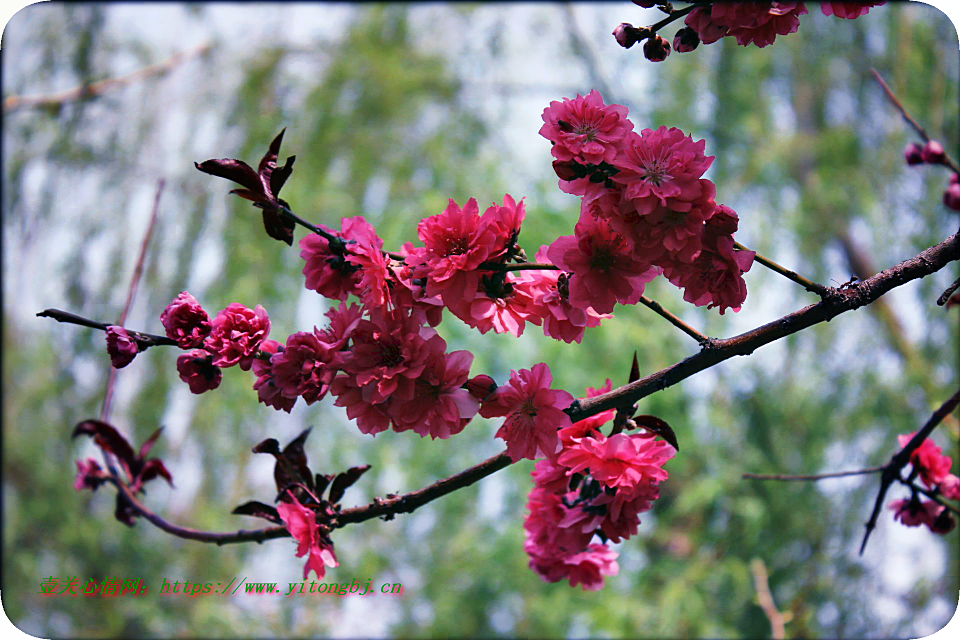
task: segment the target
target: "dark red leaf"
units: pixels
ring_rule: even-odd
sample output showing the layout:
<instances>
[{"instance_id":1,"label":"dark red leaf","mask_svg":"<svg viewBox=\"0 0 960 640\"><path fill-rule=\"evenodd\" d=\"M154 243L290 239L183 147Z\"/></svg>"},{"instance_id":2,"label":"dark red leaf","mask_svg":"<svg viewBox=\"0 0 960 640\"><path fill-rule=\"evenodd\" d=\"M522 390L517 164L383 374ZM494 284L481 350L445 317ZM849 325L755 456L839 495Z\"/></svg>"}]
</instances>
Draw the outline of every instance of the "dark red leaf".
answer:
<instances>
[{"instance_id":1,"label":"dark red leaf","mask_svg":"<svg viewBox=\"0 0 960 640\"><path fill-rule=\"evenodd\" d=\"M268 438L255 446L252 450L253 453L267 453L276 455L281 453L279 448L279 444L277 440L273 438Z\"/></svg>"},{"instance_id":2,"label":"dark red leaf","mask_svg":"<svg viewBox=\"0 0 960 640\"><path fill-rule=\"evenodd\" d=\"M263 187L257 172L244 162L236 159L224 159L207 160L201 163L195 163L196 168L205 173L230 180L256 193L262 193Z\"/></svg>"},{"instance_id":3,"label":"dark red leaf","mask_svg":"<svg viewBox=\"0 0 960 640\"><path fill-rule=\"evenodd\" d=\"M277 211L265 208L262 213L264 227L268 235L273 238L292 246L294 235L293 231L295 226L294 222L281 216Z\"/></svg>"},{"instance_id":4,"label":"dark red leaf","mask_svg":"<svg viewBox=\"0 0 960 640\"><path fill-rule=\"evenodd\" d=\"M231 513L241 515L246 515L263 518L278 524L282 524L282 519L280 518L276 508L257 501L250 501L236 507Z\"/></svg>"},{"instance_id":5,"label":"dark red leaf","mask_svg":"<svg viewBox=\"0 0 960 640\"><path fill-rule=\"evenodd\" d=\"M72 435L73 439L81 434L91 436L94 440L95 444L103 450L116 456L124 466L128 473L135 465L134 452L127 440L113 426L98 420L86 420L76 425Z\"/></svg>"},{"instance_id":6,"label":"dark red leaf","mask_svg":"<svg viewBox=\"0 0 960 640\"><path fill-rule=\"evenodd\" d=\"M292 172L292 170L296 157L297 156L291 156L286 159L285 165L275 168L273 171L270 178L270 187L274 196L278 196L281 189Z\"/></svg>"},{"instance_id":7,"label":"dark red leaf","mask_svg":"<svg viewBox=\"0 0 960 640\"><path fill-rule=\"evenodd\" d=\"M163 477L173 487L172 477L160 459L154 458L147 460L139 474L138 480L141 485L157 477Z\"/></svg>"},{"instance_id":8,"label":"dark red leaf","mask_svg":"<svg viewBox=\"0 0 960 640\"><path fill-rule=\"evenodd\" d=\"M338 474L332 483L328 499L330 503L334 504L338 503L343 496L345 490L358 481L363 474L370 469L370 465L361 465L363 466L353 467L342 473Z\"/></svg>"},{"instance_id":9,"label":"dark red leaf","mask_svg":"<svg viewBox=\"0 0 960 640\"><path fill-rule=\"evenodd\" d=\"M134 519L138 514L131 504L123 495L124 494L117 492L115 514L116 519L130 527L134 526Z\"/></svg>"},{"instance_id":10,"label":"dark red leaf","mask_svg":"<svg viewBox=\"0 0 960 640\"><path fill-rule=\"evenodd\" d=\"M639 426L645 428L661 437L665 441L675 448L679 453L679 445L674 431L664 420L652 415L640 415L633 418L634 422Z\"/></svg>"},{"instance_id":11,"label":"dark red leaf","mask_svg":"<svg viewBox=\"0 0 960 640\"><path fill-rule=\"evenodd\" d=\"M322 497L325 490L332 480L335 478L335 474L316 474L315 479L315 492L318 497Z\"/></svg>"},{"instance_id":12,"label":"dark red leaf","mask_svg":"<svg viewBox=\"0 0 960 640\"><path fill-rule=\"evenodd\" d=\"M313 490L313 477L308 465L306 456L303 449L305 441L309 435L311 428L307 428L284 448L282 454L278 455L274 473L276 483L278 490L294 482L300 482Z\"/></svg>"},{"instance_id":13,"label":"dark red leaf","mask_svg":"<svg viewBox=\"0 0 960 640\"><path fill-rule=\"evenodd\" d=\"M637 353L635 350L634 354L633 361L628 381L628 383L632 383L640 378L640 373Z\"/></svg>"},{"instance_id":14,"label":"dark red leaf","mask_svg":"<svg viewBox=\"0 0 960 640\"><path fill-rule=\"evenodd\" d=\"M144 461L148 453L163 431L163 427L160 427L152 434L147 438L141 446L138 457L139 461Z\"/></svg>"}]
</instances>

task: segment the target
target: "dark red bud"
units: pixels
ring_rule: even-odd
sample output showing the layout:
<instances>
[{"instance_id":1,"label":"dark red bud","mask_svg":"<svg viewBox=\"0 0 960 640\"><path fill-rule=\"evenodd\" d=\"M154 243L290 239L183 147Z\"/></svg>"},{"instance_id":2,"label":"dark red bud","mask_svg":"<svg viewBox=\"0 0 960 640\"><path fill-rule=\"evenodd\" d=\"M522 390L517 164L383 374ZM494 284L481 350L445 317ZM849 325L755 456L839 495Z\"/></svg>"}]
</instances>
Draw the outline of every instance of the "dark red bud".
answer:
<instances>
[{"instance_id":1,"label":"dark red bud","mask_svg":"<svg viewBox=\"0 0 960 640\"><path fill-rule=\"evenodd\" d=\"M670 44L658 34L647 39L643 49L645 57L649 60L655 62L663 61L670 54Z\"/></svg>"},{"instance_id":2,"label":"dark red bud","mask_svg":"<svg viewBox=\"0 0 960 640\"><path fill-rule=\"evenodd\" d=\"M575 180L577 177L574 167L574 161L565 161L567 162L555 161L552 163L555 172L561 180L570 181Z\"/></svg>"},{"instance_id":3,"label":"dark red bud","mask_svg":"<svg viewBox=\"0 0 960 640\"><path fill-rule=\"evenodd\" d=\"M904 149L904 157L908 165L915 165L922 164L924 161L921 148L917 143L909 143Z\"/></svg>"},{"instance_id":4,"label":"dark red bud","mask_svg":"<svg viewBox=\"0 0 960 640\"><path fill-rule=\"evenodd\" d=\"M923 161L930 164L940 164L944 162L945 158L945 150L941 143L930 139L924 146L921 153Z\"/></svg>"},{"instance_id":5,"label":"dark red bud","mask_svg":"<svg viewBox=\"0 0 960 640\"><path fill-rule=\"evenodd\" d=\"M480 401L484 400L497 389L497 385L493 379L489 376L481 374L468 380L465 386L470 394L475 398Z\"/></svg>"},{"instance_id":6,"label":"dark red bud","mask_svg":"<svg viewBox=\"0 0 960 640\"><path fill-rule=\"evenodd\" d=\"M945 507L934 521L932 526L930 527L933 532L939 534L945 534L951 532L956 525L956 521Z\"/></svg>"},{"instance_id":7,"label":"dark red bud","mask_svg":"<svg viewBox=\"0 0 960 640\"><path fill-rule=\"evenodd\" d=\"M692 51L696 49L700 43L700 39L696 31L690 27L685 27L677 32L673 42L673 47L676 52L680 53L684 53Z\"/></svg>"},{"instance_id":8,"label":"dark red bud","mask_svg":"<svg viewBox=\"0 0 960 640\"><path fill-rule=\"evenodd\" d=\"M943 202L945 206L956 211L960 211L960 183L953 183L944 191Z\"/></svg>"},{"instance_id":9,"label":"dark red bud","mask_svg":"<svg viewBox=\"0 0 960 640\"><path fill-rule=\"evenodd\" d=\"M628 49L638 42L639 31L634 26L628 23L622 23L617 26L613 32L613 34L618 44L623 47Z\"/></svg>"}]
</instances>

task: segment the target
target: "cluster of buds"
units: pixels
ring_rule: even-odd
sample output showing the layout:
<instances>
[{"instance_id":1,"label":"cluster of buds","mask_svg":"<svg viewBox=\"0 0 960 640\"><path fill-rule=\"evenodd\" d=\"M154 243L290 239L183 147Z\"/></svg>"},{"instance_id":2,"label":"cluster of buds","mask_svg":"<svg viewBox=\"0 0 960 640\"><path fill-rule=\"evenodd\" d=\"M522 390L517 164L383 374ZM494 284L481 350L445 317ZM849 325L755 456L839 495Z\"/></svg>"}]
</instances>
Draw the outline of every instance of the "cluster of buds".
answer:
<instances>
[{"instance_id":1,"label":"cluster of buds","mask_svg":"<svg viewBox=\"0 0 960 640\"><path fill-rule=\"evenodd\" d=\"M929 140L922 146L914 142L907 145L904 150L904 157L908 165L913 166L923 164L928 164L949 166L945 149L939 141ZM943 195L943 204L952 210L960 211L960 176L956 173L951 173L948 186Z\"/></svg>"}]
</instances>

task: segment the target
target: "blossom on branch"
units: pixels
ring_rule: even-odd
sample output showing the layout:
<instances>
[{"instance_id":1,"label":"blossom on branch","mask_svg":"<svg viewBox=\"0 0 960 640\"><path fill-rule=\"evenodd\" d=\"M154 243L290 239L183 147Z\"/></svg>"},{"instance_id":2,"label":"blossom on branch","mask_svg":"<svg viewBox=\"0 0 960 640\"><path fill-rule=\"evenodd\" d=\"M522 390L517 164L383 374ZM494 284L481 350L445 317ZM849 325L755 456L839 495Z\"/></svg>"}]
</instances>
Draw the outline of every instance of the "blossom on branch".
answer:
<instances>
[{"instance_id":1,"label":"blossom on branch","mask_svg":"<svg viewBox=\"0 0 960 640\"><path fill-rule=\"evenodd\" d=\"M951 457L941 454L942 449L929 438L925 438L918 448L913 451L910 457L910 461L917 470L921 479L928 488L933 488L947 479L952 463ZM910 442L917 432L898 436L898 443L902 449Z\"/></svg>"},{"instance_id":2,"label":"blossom on branch","mask_svg":"<svg viewBox=\"0 0 960 640\"><path fill-rule=\"evenodd\" d=\"M447 353L432 351L420 375L416 378L413 396L408 400L392 401L390 413L397 431L413 430L422 437L429 435L433 439L445 439L460 432L477 413L481 403L465 387L474 355L464 350Z\"/></svg>"},{"instance_id":3,"label":"blossom on branch","mask_svg":"<svg viewBox=\"0 0 960 640\"><path fill-rule=\"evenodd\" d=\"M276 384L273 372L272 359L254 358L252 365L252 371L257 378L253 386L258 395L258 401L272 408L290 413L296 402L296 397L290 398L283 396L280 387ZM263 342L260 347L261 354L272 356L284 349L277 341L268 339Z\"/></svg>"},{"instance_id":4,"label":"blossom on branch","mask_svg":"<svg viewBox=\"0 0 960 640\"><path fill-rule=\"evenodd\" d=\"M827 16L833 16L846 19L854 19L867 14L872 7L883 5L884 1L876 2L821 2L820 7L823 14Z\"/></svg>"},{"instance_id":5,"label":"blossom on branch","mask_svg":"<svg viewBox=\"0 0 960 640\"><path fill-rule=\"evenodd\" d=\"M303 579L306 580L311 570L315 572L318 580L323 578L325 574L325 565L335 569L338 565L332 542L324 534L320 532L316 520L316 513L301 504L291 492L288 492L289 502L281 502L276 509L280 517L290 534L298 544L296 556L300 557L309 554L307 561L304 567Z\"/></svg>"},{"instance_id":6,"label":"blossom on branch","mask_svg":"<svg viewBox=\"0 0 960 640\"><path fill-rule=\"evenodd\" d=\"M215 389L220 385L222 378L222 373L219 367L213 364L213 357L209 352L202 349L195 349L177 357L177 369L180 379L188 385L192 393L199 394Z\"/></svg>"},{"instance_id":7,"label":"blossom on branch","mask_svg":"<svg viewBox=\"0 0 960 640\"><path fill-rule=\"evenodd\" d=\"M223 368L239 364L242 370L249 370L254 356L260 345L270 333L270 322L267 314L262 306L258 305L252 310L239 303L231 303L213 319L211 332L204 341L204 348L214 355L213 364Z\"/></svg>"},{"instance_id":8,"label":"blossom on branch","mask_svg":"<svg viewBox=\"0 0 960 640\"><path fill-rule=\"evenodd\" d=\"M283 349L277 349L276 353L270 357L270 369L273 379L272 384L279 389L281 397L293 400L301 396L308 405L324 398L338 369L331 365L333 354L328 344L322 341L317 329L312 332L297 332L289 336Z\"/></svg>"},{"instance_id":9,"label":"blossom on branch","mask_svg":"<svg viewBox=\"0 0 960 640\"><path fill-rule=\"evenodd\" d=\"M305 285L307 289L313 290L328 298L339 300L345 300L349 294L361 295L360 283L363 275L356 275L362 266L348 260L349 251L355 252L358 245L378 250L382 249L383 241L377 235L375 230L361 215L350 218L345 217L341 221L341 232L336 232L323 225L319 225L323 230L337 237L338 242L332 243L319 234L309 234L300 240L300 255L305 261L302 272L305 277Z\"/></svg>"},{"instance_id":10,"label":"blossom on branch","mask_svg":"<svg viewBox=\"0 0 960 640\"><path fill-rule=\"evenodd\" d=\"M200 347L211 330L211 325L209 317L195 298L185 291L179 294L164 310L161 315L161 322L168 337L176 341L181 349L190 349Z\"/></svg>"},{"instance_id":11,"label":"blossom on branch","mask_svg":"<svg viewBox=\"0 0 960 640\"><path fill-rule=\"evenodd\" d=\"M105 336L108 354L111 360L111 363L114 368L122 368L128 365L134 359L138 352L139 348L135 338L128 333L123 327L115 326L108 326L105 331Z\"/></svg>"}]
</instances>

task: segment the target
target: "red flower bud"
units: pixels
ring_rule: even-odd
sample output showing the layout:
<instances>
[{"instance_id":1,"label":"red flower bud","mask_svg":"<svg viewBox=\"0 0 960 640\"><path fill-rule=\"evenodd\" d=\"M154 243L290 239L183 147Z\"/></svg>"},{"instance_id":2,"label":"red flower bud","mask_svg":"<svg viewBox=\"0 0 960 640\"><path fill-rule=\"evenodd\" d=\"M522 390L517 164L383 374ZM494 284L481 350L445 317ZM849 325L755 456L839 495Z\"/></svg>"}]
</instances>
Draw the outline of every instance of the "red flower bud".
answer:
<instances>
[{"instance_id":1,"label":"red flower bud","mask_svg":"<svg viewBox=\"0 0 960 640\"><path fill-rule=\"evenodd\" d=\"M561 180L570 181L577 179L577 175L574 169L574 161L565 161L567 162L555 161L552 163L556 174Z\"/></svg>"},{"instance_id":2,"label":"red flower bud","mask_svg":"<svg viewBox=\"0 0 960 640\"><path fill-rule=\"evenodd\" d=\"M904 149L904 157L908 165L915 165L922 164L924 161L921 148L917 143L909 143Z\"/></svg>"},{"instance_id":3,"label":"red flower bud","mask_svg":"<svg viewBox=\"0 0 960 640\"><path fill-rule=\"evenodd\" d=\"M490 376L484 375L479 375L468 380L465 386L469 393L475 398L480 401L484 400L497 389L497 384Z\"/></svg>"},{"instance_id":4,"label":"red flower bud","mask_svg":"<svg viewBox=\"0 0 960 640\"><path fill-rule=\"evenodd\" d=\"M665 39L658 35L649 37L644 45L644 54L647 59L654 62L659 62L664 60L670 53L670 45Z\"/></svg>"},{"instance_id":5,"label":"red flower bud","mask_svg":"<svg viewBox=\"0 0 960 640\"><path fill-rule=\"evenodd\" d=\"M942 164L945 159L945 151L941 143L930 139L924 146L921 152L923 161L930 164Z\"/></svg>"},{"instance_id":6,"label":"red flower bud","mask_svg":"<svg viewBox=\"0 0 960 640\"><path fill-rule=\"evenodd\" d=\"M629 49L638 41L638 30L632 25L628 23L622 23L617 26L613 32L614 37L620 46Z\"/></svg>"},{"instance_id":7,"label":"red flower bud","mask_svg":"<svg viewBox=\"0 0 960 640\"><path fill-rule=\"evenodd\" d=\"M945 206L956 211L960 211L960 184L956 183L953 183L944 191L943 202Z\"/></svg>"},{"instance_id":8,"label":"red flower bud","mask_svg":"<svg viewBox=\"0 0 960 640\"><path fill-rule=\"evenodd\" d=\"M673 49L679 53L684 53L692 51L697 48L700 43L700 39L696 31L690 27L685 27L677 32L673 42Z\"/></svg>"}]
</instances>

